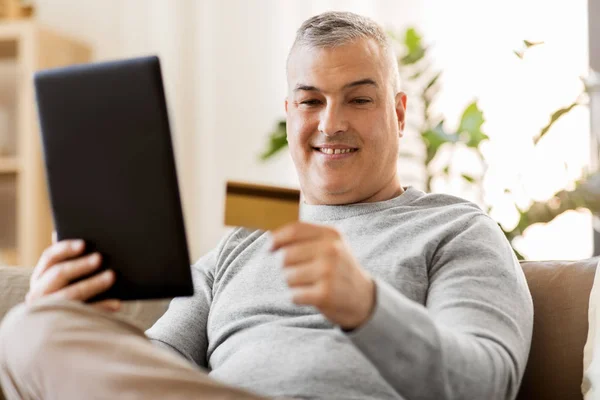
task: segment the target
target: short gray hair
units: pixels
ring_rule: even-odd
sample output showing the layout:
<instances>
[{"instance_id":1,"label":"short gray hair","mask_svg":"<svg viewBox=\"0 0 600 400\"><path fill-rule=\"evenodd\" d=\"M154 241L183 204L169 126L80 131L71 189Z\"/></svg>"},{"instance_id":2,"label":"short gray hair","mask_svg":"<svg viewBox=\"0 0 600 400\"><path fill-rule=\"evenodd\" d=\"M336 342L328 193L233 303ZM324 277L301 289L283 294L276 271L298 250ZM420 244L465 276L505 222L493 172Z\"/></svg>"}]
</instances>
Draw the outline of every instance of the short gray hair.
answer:
<instances>
[{"instance_id":1,"label":"short gray hair","mask_svg":"<svg viewBox=\"0 0 600 400\"><path fill-rule=\"evenodd\" d=\"M372 39L379 45L388 59L393 87L395 91L400 91L400 80L397 61L395 53L389 39L380 25L371 19L351 12L330 11L312 17L305 21L297 31L294 43L290 51L290 56L296 47L323 48L338 47L360 39Z\"/></svg>"}]
</instances>

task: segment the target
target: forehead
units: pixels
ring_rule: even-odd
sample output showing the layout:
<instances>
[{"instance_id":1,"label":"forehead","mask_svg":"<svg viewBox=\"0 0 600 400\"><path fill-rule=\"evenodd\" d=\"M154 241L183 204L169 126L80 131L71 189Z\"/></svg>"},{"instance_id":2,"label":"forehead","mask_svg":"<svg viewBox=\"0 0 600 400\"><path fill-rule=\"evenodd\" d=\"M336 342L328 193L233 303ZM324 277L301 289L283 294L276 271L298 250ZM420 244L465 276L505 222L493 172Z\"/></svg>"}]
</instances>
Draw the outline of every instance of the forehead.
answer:
<instances>
[{"instance_id":1,"label":"forehead","mask_svg":"<svg viewBox=\"0 0 600 400\"><path fill-rule=\"evenodd\" d=\"M387 71L384 51L373 39L363 39L336 47L318 48L301 46L293 50L288 61L288 86L290 90L299 84L315 86L324 91L339 89L347 83L367 78L375 80L381 87L387 76Z\"/></svg>"}]
</instances>

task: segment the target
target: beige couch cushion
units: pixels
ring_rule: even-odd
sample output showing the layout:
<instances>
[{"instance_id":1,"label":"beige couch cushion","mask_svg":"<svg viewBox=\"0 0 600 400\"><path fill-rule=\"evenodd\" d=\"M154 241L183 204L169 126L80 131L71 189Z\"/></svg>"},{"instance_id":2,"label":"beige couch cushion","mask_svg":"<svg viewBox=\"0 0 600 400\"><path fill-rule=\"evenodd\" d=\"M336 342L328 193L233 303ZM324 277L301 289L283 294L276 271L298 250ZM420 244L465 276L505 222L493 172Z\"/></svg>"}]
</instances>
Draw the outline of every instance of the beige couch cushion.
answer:
<instances>
[{"instance_id":1,"label":"beige couch cushion","mask_svg":"<svg viewBox=\"0 0 600 400\"><path fill-rule=\"evenodd\" d=\"M16 267L0 267L0 321L8 311L17 304L23 301L29 287L29 277L32 269Z\"/></svg>"},{"instance_id":2,"label":"beige couch cushion","mask_svg":"<svg viewBox=\"0 0 600 400\"><path fill-rule=\"evenodd\" d=\"M588 304L598 259L591 259L575 262L523 262L522 266L528 281L534 304L534 323L532 345L518 400L532 400L559 399L563 400L582 399L581 385L583 374L583 350L588 332Z\"/></svg>"},{"instance_id":3,"label":"beige couch cushion","mask_svg":"<svg viewBox=\"0 0 600 400\"><path fill-rule=\"evenodd\" d=\"M585 400L591 400L600 398L600 272L597 270L590 296L589 304L588 317L589 327L587 339L584 350L584 377L582 385L582 390Z\"/></svg>"}]
</instances>

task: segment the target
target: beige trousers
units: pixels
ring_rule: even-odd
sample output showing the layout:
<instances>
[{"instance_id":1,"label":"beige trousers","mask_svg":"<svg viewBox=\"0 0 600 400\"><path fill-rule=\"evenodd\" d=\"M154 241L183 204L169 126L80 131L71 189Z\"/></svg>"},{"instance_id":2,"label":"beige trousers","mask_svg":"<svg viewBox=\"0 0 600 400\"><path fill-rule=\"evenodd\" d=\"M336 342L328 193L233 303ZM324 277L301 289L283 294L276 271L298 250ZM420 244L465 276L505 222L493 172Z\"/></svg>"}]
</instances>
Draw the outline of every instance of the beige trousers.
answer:
<instances>
[{"instance_id":1,"label":"beige trousers","mask_svg":"<svg viewBox=\"0 0 600 400\"><path fill-rule=\"evenodd\" d=\"M43 300L32 306L19 305L11 311L0 325L0 382L8 400L17 399L71 400L94 399L203 399L210 400L225 399L256 400L262 397L222 384L211 378L204 372L172 351L153 345L138 328L111 314L77 302Z\"/></svg>"}]
</instances>

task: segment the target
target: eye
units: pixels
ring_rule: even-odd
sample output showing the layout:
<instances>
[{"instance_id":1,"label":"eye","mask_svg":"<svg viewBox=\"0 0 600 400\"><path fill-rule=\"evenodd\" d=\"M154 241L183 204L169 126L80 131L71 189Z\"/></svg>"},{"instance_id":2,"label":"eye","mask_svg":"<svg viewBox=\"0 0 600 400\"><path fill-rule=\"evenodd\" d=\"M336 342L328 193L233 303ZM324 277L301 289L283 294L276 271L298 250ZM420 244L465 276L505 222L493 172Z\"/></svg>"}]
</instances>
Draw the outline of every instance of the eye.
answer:
<instances>
[{"instance_id":1,"label":"eye","mask_svg":"<svg viewBox=\"0 0 600 400\"><path fill-rule=\"evenodd\" d=\"M305 100L299 103L302 105L309 106L316 106L322 104L320 100L316 99L308 99L310 100Z\"/></svg>"},{"instance_id":2,"label":"eye","mask_svg":"<svg viewBox=\"0 0 600 400\"><path fill-rule=\"evenodd\" d=\"M361 105L367 104L372 102L371 99L367 98L354 98L356 99L352 99L351 102L352 103L356 104Z\"/></svg>"}]
</instances>

